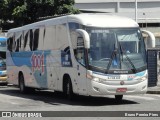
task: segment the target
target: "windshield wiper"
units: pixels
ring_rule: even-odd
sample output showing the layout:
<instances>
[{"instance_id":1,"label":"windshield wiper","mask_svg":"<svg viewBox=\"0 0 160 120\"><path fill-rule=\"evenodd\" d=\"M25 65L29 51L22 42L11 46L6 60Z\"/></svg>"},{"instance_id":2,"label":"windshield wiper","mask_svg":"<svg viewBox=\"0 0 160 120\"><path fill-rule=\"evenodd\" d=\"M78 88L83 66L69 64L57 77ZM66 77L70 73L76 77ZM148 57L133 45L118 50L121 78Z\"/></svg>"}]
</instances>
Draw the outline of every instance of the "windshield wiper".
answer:
<instances>
[{"instance_id":1,"label":"windshield wiper","mask_svg":"<svg viewBox=\"0 0 160 120\"><path fill-rule=\"evenodd\" d=\"M122 56L122 60L120 58L120 68L121 66L121 61L124 61L123 60L123 54L125 56L128 62L129 62L133 69L131 69L133 73L136 73L137 72L136 68L133 63L130 59L124 51L123 53L123 49L122 46L118 40L117 36L114 32L115 40L116 38L115 44L115 48L112 53L111 58L108 64L107 69L107 73L108 71L109 70L112 63L112 62L117 54L118 50L118 48L120 49L120 53ZM118 47L118 46L119 46L120 47Z\"/></svg>"},{"instance_id":2,"label":"windshield wiper","mask_svg":"<svg viewBox=\"0 0 160 120\"><path fill-rule=\"evenodd\" d=\"M123 56L124 54L126 58L132 67L134 69L130 69L135 73L137 72L136 68L133 63L130 59L124 51L123 53L123 49L122 46L118 40L117 34L115 33L114 33L116 41L116 42L118 45L117 46L119 46L120 52L122 56L122 60L123 60ZM118 48L119 47L117 47L117 48ZM120 60L121 62L121 59Z\"/></svg>"},{"instance_id":3,"label":"windshield wiper","mask_svg":"<svg viewBox=\"0 0 160 120\"><path fill-rule=\"evenodd\" d=\"M128 62L129 62L133 69L131 69L135 74L137 72L136 68L133 63L130 59L125 52L123 52L122 46L118 40L117 36L118 35L114 34L116 41L115 42L114 49L111 55L111 58L108 64L107 69L107 73L108 71L109 70L113 60L114 60L117 54L118 50L118 48L120 49L120 53L122 56L122 62L123 60L123 54L125 56ZM121 58L120 60L120 67L121 65ZM118 47L118 46L119 46L120 47Z\"/></svg>"},{"instance_id":4,"label":"windshield wiper","mask_svg":"<svg viewBox=\"0 0 160 120\"><path fill-rule=\"evenodd\" d=\"M117 49L114 49L111 55L111 59L109 61L107 68L107 73L111 65L113 60L115 57L117 53Z\"/></svg>"},{"instance_id":5,"label":"windshield wiper","mask_svg":"<svg viewBox=\"0 0 160 120\"><path fill-rule=\"evenodd\" d=\"M134 69L130 69L135 73L137 72L137 70L133 63L130 59L124 51L123 53L123 49L121 44L120 43L119 41L118 44L119 42L120 52L122 56L122 60L123 60L123 56L124 54L126 58L132 67Z\"/></svg>"},{"instance_id":6,"label":"windshield wiper","mask_svg":"<svg viewBox=\"0 0 160 120\"><path fill-rule=\"evenodd\" d=\"M115 42L114 46L114 50L113 50L110 58L111 58L109 61L108 65L107 66L107 73L108 71L109 70L112 63L112 62L116 56L118 51L118 40L115 33L114 34L114 38Z\"/></svg>"}]
</instances>

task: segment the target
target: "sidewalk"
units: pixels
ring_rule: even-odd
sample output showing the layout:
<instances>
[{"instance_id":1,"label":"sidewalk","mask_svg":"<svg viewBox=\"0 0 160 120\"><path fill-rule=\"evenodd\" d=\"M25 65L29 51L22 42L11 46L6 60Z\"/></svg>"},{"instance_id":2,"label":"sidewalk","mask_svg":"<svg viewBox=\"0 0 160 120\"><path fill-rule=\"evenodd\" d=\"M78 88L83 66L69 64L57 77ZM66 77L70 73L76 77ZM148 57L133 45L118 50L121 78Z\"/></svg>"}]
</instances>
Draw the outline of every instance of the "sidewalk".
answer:
<instances>
[{"instance_id":1,"label":"sidewalk","mask_svg":"<svg viewBox=\"0 0 160 120\"><path fill-rule=\"evenodd\" d=\"M153 87L148 87L147 93L150 94L160 94L160 86L157 86Z\"/></svg>"},{"instance_id":2,"label":"sidewalk","mask_svg":"<svg viewBox=\"0 0 160 120\"><path fill-rule=\"evenodd\" d=\"M160 79L157 84L157 86L153 87L148 87L147 93L150 94L160 94Z\"/></svg>"}]
</instances>

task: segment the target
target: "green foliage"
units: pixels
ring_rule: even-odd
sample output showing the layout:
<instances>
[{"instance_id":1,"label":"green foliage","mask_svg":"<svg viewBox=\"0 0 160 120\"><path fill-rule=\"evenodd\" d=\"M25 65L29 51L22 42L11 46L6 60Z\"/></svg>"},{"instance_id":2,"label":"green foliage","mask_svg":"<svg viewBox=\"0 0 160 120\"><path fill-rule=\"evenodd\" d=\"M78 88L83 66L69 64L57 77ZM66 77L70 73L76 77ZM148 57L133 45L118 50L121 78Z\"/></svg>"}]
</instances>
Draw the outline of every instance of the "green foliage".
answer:
<instances>
[{"instance_id":1,"label":"green foliage","mask_svg":"<svg viewBox=\"0 0 160 120\"><path fill-rule=\"evenodd\" d=\"M75 0L1 0L0 3L0 18L2 22L2 26L11 24L12 23L7 21L13 21L11 28L12 27L16 27L20 26L34 22L35 22L40 19L38 18L44 17L57 15L70 13L71 14L81 13L80 12L79 10L74 8L73 6L75 2L73 1Z\"/></svg>"},{"instance_id":2,"label":"green foliage","mask_svg":"<svg viewBox=\"0 0 160 120\"><path fill-rule=\"evenodd\" d=\"M17 6L14 10L13 8L13 12L12 15L16 17L21 17L24 12L26 12L27 8L26 5L21 5L23 6Z\"/></svg>"},{"instance_id":3,"label":"green foliage","mask_svg":"<svg viewBox=\"0 0 160 120\"><path fill-rule=\"evenodd\" d=\"M5 20L6 20L6 17L10 18L8 15L8 11L9 7L8 4L8 0L1 0L0 5L0 19Z\"/></svg>"},{"instance_id":4,"label":"green foliage","mask_svg":"<svg viewBox=\"0 0 160 120\"><path fill-rule=\"evenodd\" d=\"M77 9L73 8L73 6L66 4L61 5L63 6L59 6L56 14L68 14L66 13L74 14L79 13L81 12Z\"/></svg>"}]
</instances>

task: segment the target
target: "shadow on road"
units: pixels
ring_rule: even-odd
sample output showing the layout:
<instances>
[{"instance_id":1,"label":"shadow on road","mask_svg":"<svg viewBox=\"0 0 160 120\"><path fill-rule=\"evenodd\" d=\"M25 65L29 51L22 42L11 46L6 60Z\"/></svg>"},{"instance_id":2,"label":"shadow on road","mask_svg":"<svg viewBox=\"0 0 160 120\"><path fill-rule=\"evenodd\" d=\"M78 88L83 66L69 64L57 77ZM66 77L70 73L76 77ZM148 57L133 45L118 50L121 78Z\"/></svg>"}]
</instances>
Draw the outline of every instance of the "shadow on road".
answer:
<instances>
[{"instance_id":1,"label":"shadow on road","mask_svg":"<svg viewBox=\"0 0 160 120\"><path fill-rule=\"evenodd\" d=\"M62 93L58 92L59 93L55 93L50 91L36 91L32 93L28 94L23 94L19 92L19 89L14 87L0 86L0 94L3 94L16 97L25 98L33 100L41 101L42 102L53 105L58 105L65 104L70 105L89 106L106 106L117 105L134 104L139 104L139 103L132 101L123 99L122 101L118 102L114 99L114 95L113 97L92 97L82 96L76 95L74 99L75 100L70 101L65 98Z\"/></svg>"}]
</instances>

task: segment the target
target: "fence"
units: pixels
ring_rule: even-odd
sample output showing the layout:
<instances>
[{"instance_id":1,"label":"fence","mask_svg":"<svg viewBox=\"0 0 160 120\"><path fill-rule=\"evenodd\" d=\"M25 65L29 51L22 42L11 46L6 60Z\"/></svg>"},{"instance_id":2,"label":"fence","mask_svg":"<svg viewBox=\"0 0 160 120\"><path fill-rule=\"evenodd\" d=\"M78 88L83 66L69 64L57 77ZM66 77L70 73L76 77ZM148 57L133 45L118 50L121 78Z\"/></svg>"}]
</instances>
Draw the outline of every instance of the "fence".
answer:
<instances>
[{"instance_id":1,"label":"fence","mask_svg":"<svg viewBox=\"0 0 160 120\"><path fill-rule=\"evenodd\" d=\"M152 49L148 49L147 52L147 61L148 75L148 87L150 87L157 86L158 84L158 80L160 80L160 53L159 55L160 51L160 48L150 48Z\"/></svg>"}]
</instances>

